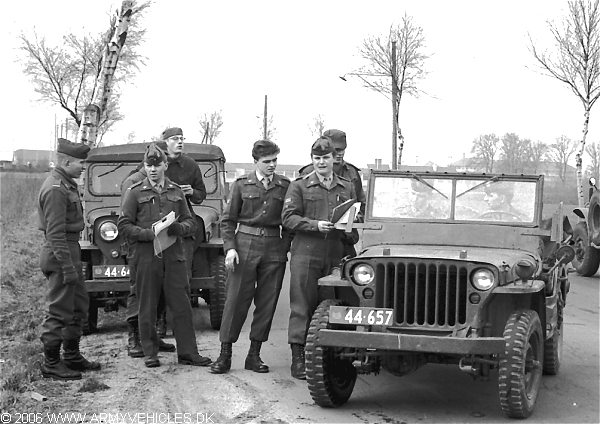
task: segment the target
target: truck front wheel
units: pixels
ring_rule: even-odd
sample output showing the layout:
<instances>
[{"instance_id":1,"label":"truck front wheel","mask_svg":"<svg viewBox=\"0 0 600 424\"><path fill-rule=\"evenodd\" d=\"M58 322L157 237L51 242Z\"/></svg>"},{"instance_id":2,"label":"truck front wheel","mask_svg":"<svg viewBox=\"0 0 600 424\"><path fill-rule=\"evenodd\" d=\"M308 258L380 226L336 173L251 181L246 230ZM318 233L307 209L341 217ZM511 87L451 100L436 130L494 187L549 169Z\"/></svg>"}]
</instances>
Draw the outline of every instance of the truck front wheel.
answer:
<instances>
[{"instance_id":1,"label":"truck front wheel","mask_svg":"<svg viewBox=\"0 0 600 424\"><path fill-rule=\"evenodd\" d=\"M578 274L588 277L593 275L597 272L600 262L600 254L599 250L589 245L588 233L586 224L582 222L576 225L573 232L574 246L576 255L572 262L572 264Z\"/></svg>"},{"instance_id":2,"label":"truck front wheel","mask_svg":"<svg viewBox=\"0 0 600 424\"><path fill-rule=\"evenodd\" d=\"M347 402L353 391L357 377L357 372L350 359L345 358L340 355L345 349L318 345L318 332L323 329L335 329L336 325L329 324L329 312L330 306L346 305L346 303L339 300L326 300L321 303L313 315L307 336L305 351L306 373L308 386L311 396L316 404L323 407L337 407Z\"/></svg>"},{"instance_id":3,"label":"truck front wheel","mask_svg":"<svg viewBox=\"0 0 600 424\"><path fill-rule=\"evenodd\" d=\"M543 360L543 347L544 343L542 329L538 314L532 310L517 310L510 315L504 330L505 347L504 352L500 355L498 376L499 394L501 406L505 414L510 418L528 418L533 411L538 396L541 383Z\"/></svg>"}]
</instances>

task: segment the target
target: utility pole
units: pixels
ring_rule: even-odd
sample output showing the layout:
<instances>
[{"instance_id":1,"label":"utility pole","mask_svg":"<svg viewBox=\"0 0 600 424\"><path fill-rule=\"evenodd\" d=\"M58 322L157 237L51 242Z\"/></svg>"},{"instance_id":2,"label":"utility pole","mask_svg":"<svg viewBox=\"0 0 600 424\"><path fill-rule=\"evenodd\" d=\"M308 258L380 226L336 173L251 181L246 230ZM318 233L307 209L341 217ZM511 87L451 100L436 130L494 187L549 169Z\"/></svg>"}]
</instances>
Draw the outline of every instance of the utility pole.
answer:
<instances>
[{"instance_id":1,"label":"utility pole","mask_svg":"<svg viewBox=\"0 0 600 424\"><path fill-rule=\"evenodd\" d=\"M267 140L267 95L265 95L264 109L263 124L263 139L266 140Z\"/></svg>"},{"instance_id":2,"label":"utility pole","mask_svg":"<svg viewBox=\"0 0 600 424\"><path fill-rule=\"evenodd\" d=\"M392 107L393 115L392 138L392 170L397 170L397 146L398 124L397 118L398 114L398 108L397 99L398 95L397 88L397 71L396 48L396 43L395 39L392 43L392 50L391 57L392 61L391 68L392 94Z\"/></svg>"}]
</instances>

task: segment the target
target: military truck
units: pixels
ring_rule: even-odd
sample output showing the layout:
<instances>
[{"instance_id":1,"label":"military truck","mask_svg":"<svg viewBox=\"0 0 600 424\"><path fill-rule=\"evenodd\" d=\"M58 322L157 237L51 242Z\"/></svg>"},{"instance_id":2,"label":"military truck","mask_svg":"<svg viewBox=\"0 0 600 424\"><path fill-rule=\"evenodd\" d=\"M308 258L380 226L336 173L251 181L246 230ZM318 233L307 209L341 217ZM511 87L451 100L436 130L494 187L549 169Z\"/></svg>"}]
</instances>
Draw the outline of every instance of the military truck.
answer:
<instances>
[{"instance_id":1,"label":"military truck","mask_svg":"<svg viewBox=\"0 0 600 424\"><path fill-rule=\"evenodd\" d=\"M595 178L590 178L589 183L589 200L583 208L576 208L572 211L582 220L574 228L574 232L573 236L575 245L575 250L576 254L572 264L577 273L587 277L595 275L600 264L600 192L596 184Z\"/></svg>"},{"instance_id":2,"label":"military truck","mask_svg":"<svg viewBox=\"0 0 600 424\"><path fill-rule=\"evenodd\" d=\"M397 376L404 376L427 364L450 364L476 378L487 380L496 375L501 408L509 418L526 418L532 413L540 391L543 374L556 375L561 365L563 338L563 314L569 288L566 266L573 258L574 250L570 244L570 225L562 210L543 211L543 176L434 173L420 173L372 170L369 179L367 207L363 223L347 224L346 231L357 228L361 236L357 257L344 259L330 275L319 279L319 285L334 287L335 297L321 303L313 315L306 341L306 372L309 391L315 403L324 407L338 407L349 400L359 374L377 374L383 369Z\"/></svg>"},{"instance_id":3,"label":"military truck","mask_svg":"<svg viewBox=\"0 0 600 424\"><path fill-rule=\"evenodd\" d=\"M85 227L80 240L86 287L90 298L88 321L88 332L97 330L98 310L101 306L107 313L126 306L129 292L129 267L127 263L128 244L116 228L121 198L121 183L142 161L148 143L133 143L95 148L89 152L83 176L83 192L82 199ZM209 304L211 326L215 329L220 328L225 298L225 287L226 273L224 262L223 242L220 231L220 220L227 197L228 187L225 178L225 158L221 149L216 145L186 143L184 153L196 161L202 173L207 195L201 205L192 205L197 217L197 224L203 231L202 237L197 237L192 276L190 283L193 299L202 298Z\"/></svg>"}]
</instances>

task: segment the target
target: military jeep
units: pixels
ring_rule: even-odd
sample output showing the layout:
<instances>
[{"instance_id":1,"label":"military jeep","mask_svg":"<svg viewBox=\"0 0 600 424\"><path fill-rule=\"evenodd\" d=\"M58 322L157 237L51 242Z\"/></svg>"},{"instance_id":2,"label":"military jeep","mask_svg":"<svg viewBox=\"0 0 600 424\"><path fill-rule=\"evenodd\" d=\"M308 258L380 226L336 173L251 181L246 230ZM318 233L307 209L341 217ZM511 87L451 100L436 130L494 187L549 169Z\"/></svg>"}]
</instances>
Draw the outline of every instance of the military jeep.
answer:
<instances>
[{"instance_id":1,"label":"military jeep","mask_svg":"<svg viewBox=\"0 0 600 424\"><path fill-rule=\"evenodd\" d=\"M82 199L85 227L80 240L86 285L90 300L87 327L90 332L97 330L98 308L103 307L106 312L118 310L119 306L126 307L129 290L129 268L127 262L128 244L116 228L121 200L121 184L142 161L148 143L135 143L95 148L89 152L83 176L83 194ZM192 205L202 237L197 237L190 286L192 290L192 302L202 296L209 305L211 326L215 329L220 328L225 298L225 287L226 273L224 262L223 243L220 232L220 220L227 197L228 187L225 180L225 157L220 147L212 145L186 143L184 153L195 160L201 170L207 193L206 198L201 205Z\"/></svg>"},{"instance_id":2,"label":"military jeep","mask_svg":"<svg viewBox=\"0 0 600 424\"><path fill-rule=\"evenodd\" d=\"M429 173L372 170L369 181L367 207L363 223L347 224L346 232L357 227L361 236L357 257L344 259L330 275L319 279L319 285L334 287L335 298L323 301L313 315L306 341L306 371L309 390L315 404L326 407L338 407L349 400L358 374L378 373L382 368L396 376L404 376L429 363L458 365L461 370L477 378L487 380L497 371L500 403L505 415L514 418L526 418L532 413L539 393L542 374L557 375L561 364L563 337L563 312L569 287L566 265L574 256L568 219L563 216L562 204L546 219L542 219L543 176ZM495 204L493 190L503 193L504 206Z\"/></svg>"}]
</instances>

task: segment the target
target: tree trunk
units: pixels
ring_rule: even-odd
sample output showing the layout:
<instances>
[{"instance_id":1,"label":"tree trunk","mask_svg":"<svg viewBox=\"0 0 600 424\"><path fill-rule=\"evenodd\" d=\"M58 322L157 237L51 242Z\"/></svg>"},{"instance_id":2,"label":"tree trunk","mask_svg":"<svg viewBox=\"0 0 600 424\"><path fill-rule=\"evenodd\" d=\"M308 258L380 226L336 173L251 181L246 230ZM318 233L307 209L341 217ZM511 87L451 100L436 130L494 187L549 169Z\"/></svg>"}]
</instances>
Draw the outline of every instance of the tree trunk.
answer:
<instances>
[{"instance_id":1,"label":"tree trunk","mask_svg":"<svg viewBox=\"0 0 600 424\"><path fill-rule=\"evenodd\" d=\"M580 147L576 155L576 164L577 186L578 203L579 207L584 207L585 202L584 198L583 185L583 181L582 160L585 147L586 139L588 133L589 119L590 109L589 105L585 105L584 124L583 130L582 139L580 143Z\"/></svg>"},{"instance_id":2,"label":"tree trunk","mask_svg":"<svg viewBox=\"0 0 600 424\"><path fill-rule=\"evenodd\" d=\"M86 107L83 113L77 139L79 142L87 144L91 147L95 147L100 119L106 110L109 98L112 91L113 77L117 66L121 51L125 43L128 28L133 10L133 6L134 2L130 0L123 0L119 18L119 22L118 27L107 47L104 54L102 71L98 78L98 85L99 89L96 91L91 104Z\"/></svg>"}]
</instances>

